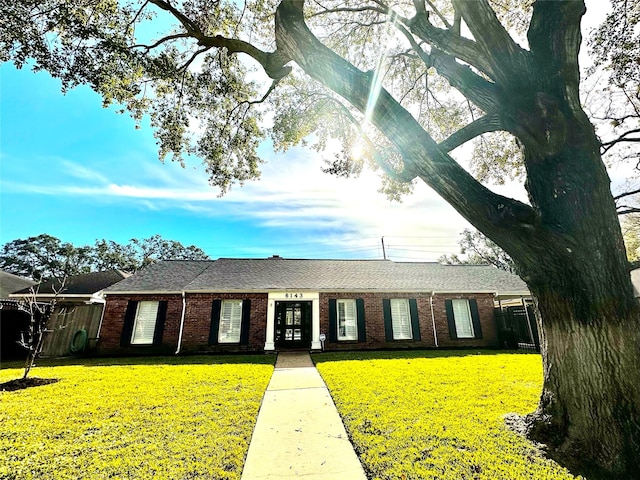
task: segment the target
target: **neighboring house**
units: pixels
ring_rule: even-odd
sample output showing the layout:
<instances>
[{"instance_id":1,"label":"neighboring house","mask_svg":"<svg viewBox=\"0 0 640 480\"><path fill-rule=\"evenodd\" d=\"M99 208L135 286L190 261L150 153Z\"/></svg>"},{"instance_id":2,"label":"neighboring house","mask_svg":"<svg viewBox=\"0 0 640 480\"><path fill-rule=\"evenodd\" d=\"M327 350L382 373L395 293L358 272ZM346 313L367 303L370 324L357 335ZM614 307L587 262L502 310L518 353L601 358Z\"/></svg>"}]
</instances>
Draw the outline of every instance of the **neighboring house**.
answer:
<instances>
[{"instance_id":1,"label":"neighboring house","mask_svg":"<svg viewBox=\"0 0 640 480\"><path fill-rule=\"evenodd\" d=\"M5 361L9 360L22 359L26 357L26 350L19 346L17 342L20 337L20 332L24 330L28 326L29 317L26 313L18 309L18 301L8 299L10 294L18 290L30 287L36 283L31 280L26 279L0 270L0 360Z\"/></svg>"},{"instance_id":2,"label":"neighboring house","mask_svg":"<svg viewBox=\"0 0 640 480\"><path fill-rule=\"evenodd\" d=\"M74 342L73 350L82 351L94 349L105 302L102 291L106 288L130 276L118 270L107 271L68 276L63 282L56 280L44 282L38 285L15 292L9 296L15 299L34 300L40 302L49 302L55 300L56 305L52 316L48 324L50 331L45 337L43 345L42 356L47 357L63 356L69 354L72 342Z\"/></svg>"},{"instance_id":3,"label":"neighboring house","mask_svg":"<svg viewBox=\"0 0 640 480\"><path fill-rule=\"evenodd\" d=\"M398 263L386 260L293 260L275 256L267 259L222 259L211 261L165 261L154 264L104 291L106 306L98 343L98 354L114 354L204 352L272 352L289 349L318 350L451 347L490 347L499 345L494 310L500 299L529 296L525 283L517 276L490 266L458 265L441 265L437 263Z\"/></svg>"}]
</instances>

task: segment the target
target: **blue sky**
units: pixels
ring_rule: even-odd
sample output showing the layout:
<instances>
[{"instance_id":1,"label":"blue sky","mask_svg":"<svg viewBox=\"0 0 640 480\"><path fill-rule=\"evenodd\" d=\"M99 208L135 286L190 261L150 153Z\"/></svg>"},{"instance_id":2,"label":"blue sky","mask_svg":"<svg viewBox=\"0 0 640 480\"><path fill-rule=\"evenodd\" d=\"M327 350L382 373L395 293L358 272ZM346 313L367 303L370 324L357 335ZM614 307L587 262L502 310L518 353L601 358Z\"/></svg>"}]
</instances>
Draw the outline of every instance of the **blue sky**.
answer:
<instances>
[{"instance_id":1,"label":"blue sky","mask_svg":"<svg viewBox=\"0 0 640 480\"><path fill-rule=\"evenodd\" d=\"M217 189L208 186L205 171L196 160L184 168L170 162L159 162L152 132L145 126L138 131L127 116L102 108L100 98L87 87L79 87L64 95L60 93L59 82L42 72L36 74L6 64L1 67L0 190L0 243L45 233L78 245L91 244L102 238L123 242L131 238L145 238L154 234L201 247L212 257L262 257L276 254L294 258L382 258L381 237L385 236L388 257L398 260L434 260L443 253L456 252L459 233L467 225L455 212L423 184L401 204L389 202L378 190L380 183L377 176L368 172L358 179L339 179L320 172L322 163L315 152L295 148L285 154L274 154L268 144L262 146L262 155L267 159L261 180L234 187L230 193L219 199Z\"/></svg>"},{"instance_id":2,"label":"blue sky","mask_svg":"<svg viewBox=\"0 0 640 480\"><path fill-rule=\"evenodd\" d=\"M314 151L298 149L276 155L266 142L260 149L266 161L261 180L234 187L230 193L219 199L217 189L208 186L206 174L197 160L183 168L171 162L160 163L151 130L146 125L137 131L130 117L102 108L100 98L87 87L79 87L62 96L58 81L43 72L35 74L28 69L18 70L6 63L0 69L0 245L15 239L46 233L77 245L93 244L97 238L125 242L132 238L145 238L155 234L202 248L212 257L263 257L275 254L291 258L382 258L381 237L385 237L388 257L395 260L435 260L444 253L458 253L459 234L468 224L450 207L425 185L418 185L414 194L400 203L389 202L378 190L380 183L376 175L368 171L358 179L340 179L321 173L322 162ZM500 191L524 198L524 189L509 187Z\"/></svg>"}]
</instances>

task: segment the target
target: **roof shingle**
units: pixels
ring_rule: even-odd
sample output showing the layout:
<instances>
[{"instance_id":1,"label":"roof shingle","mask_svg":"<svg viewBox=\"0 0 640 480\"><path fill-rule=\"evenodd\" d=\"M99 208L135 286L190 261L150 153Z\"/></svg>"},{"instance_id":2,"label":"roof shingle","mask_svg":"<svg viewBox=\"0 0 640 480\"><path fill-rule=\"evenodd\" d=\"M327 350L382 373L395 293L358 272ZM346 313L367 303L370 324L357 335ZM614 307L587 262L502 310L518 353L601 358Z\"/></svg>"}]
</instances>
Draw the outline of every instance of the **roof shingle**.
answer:
<instances>
[{"instance_id":1,"label":"roof shingle","mask_svg":"<svg viewBox=\"0 0 640 480\"><path fill-rule=\"evenodd\" d=\"M438 263L396 262L385 260L328 260L272 258L266 259L223 259L193 262L188 260L158 262L113 286L106 289L104 293L129 292L143 293L147 292L248 291L292 290L343 291L408 291L473 292L528 293L527 285L517 276L488 265L442 265Z\"/></svg>"}]
</instances>

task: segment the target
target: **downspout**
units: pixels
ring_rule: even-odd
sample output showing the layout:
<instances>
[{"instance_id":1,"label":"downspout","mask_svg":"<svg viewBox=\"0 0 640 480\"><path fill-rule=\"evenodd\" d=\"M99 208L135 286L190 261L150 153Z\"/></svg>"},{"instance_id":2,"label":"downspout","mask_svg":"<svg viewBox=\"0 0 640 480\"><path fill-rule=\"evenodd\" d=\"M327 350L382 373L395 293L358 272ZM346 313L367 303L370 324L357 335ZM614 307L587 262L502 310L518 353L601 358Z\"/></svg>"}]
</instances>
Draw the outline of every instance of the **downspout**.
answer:
<instances>
[{"instance_id":1,"label":"downspout","mask_svg":"<svg viewBox=\"0 0 640 480\"><path fill-rule=\"evenodd\" d=\"M430 307L432 323L434 338L435 343L435 347L438 348L438 342L436 328L434 311L433 304L433 299L435 294L435 290L431 295L430 298Z\"/></svg>"},{"instance_id":2,"label":"downspout","mask_svg":"<svg viewBox=\"0 0 640 480\"><path fill-rule=\"evenodd\" d=\"M105 297L105 303L103 304L103 308L99 324L98 329L95 340L96 340L96 347L100 337L101 329L103 322L106 309L106 295Z\"/></svg>"},{"instance_id":3,"label":"downspout","mask_svg":"<svg viewBox=\"0 0 640 480\"><path fill-rule=\"evenodd\" d=\"M181 350L181 346L183 334L183 330L185 318L186 310L186 305L185 292L183 289L182 294L182 309L179 334L177 348L175 352L175 356L179 354Z\"/></svg>"}]
</instances>

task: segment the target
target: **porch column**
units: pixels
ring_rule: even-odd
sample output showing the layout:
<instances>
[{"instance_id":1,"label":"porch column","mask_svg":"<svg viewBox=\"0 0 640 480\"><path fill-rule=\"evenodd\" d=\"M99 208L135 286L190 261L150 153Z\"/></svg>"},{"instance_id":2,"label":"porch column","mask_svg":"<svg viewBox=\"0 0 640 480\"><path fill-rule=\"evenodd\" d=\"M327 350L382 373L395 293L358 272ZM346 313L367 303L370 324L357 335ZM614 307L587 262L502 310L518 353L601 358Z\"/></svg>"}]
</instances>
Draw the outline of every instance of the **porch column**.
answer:
<instances>
[{"instance_id":1,"label":"porch column","mask_svg":"<svg viewBox=\"0 0 640 480\"><path fill-rule=\"evenodd\" d=\"M268 296L266 327L266 340L264 348L265 352L271 352L275 351L274 333L275 329L275 301L270 292Z\"/></svg>"},{"instance_id":2,"label":"porch column","mask_svg":"<svg viewBox=\"0 0 640 480\"><path fill-rule=\"evenodd\" d=\"M320 336L320 315L319 296L313 299L312 306L312 332L311 351L315 350L319 351L322 348L319 336Z\"/></svg>"}]
</instances>

